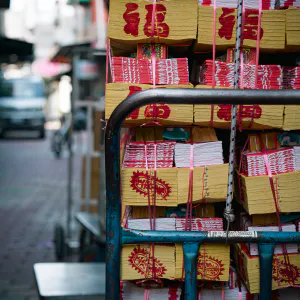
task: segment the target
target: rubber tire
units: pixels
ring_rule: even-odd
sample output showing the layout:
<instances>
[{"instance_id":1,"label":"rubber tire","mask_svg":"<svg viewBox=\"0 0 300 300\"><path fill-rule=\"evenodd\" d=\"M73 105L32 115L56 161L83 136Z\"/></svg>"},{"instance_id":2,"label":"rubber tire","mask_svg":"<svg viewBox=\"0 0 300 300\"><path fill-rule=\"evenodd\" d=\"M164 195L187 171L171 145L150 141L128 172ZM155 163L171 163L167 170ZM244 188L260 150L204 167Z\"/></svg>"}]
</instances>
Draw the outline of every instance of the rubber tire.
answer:
<instances>
[{"instance_id":1,"label":"rubber tire","mask_svg":"<svg viewBox=\"0 0 300 300\"><path fill-rule=\"evenodd\" d=\"M66 247L65 240L65 236L63 227L59 224L58 223L55 227L54 232L55 254L56 260L59 261L63 261L65 257L66 253Z\"/></svg>"},{"instance_id":2,"label":"rubber tire","mask_svg":"<svg viewBox=\"0 0 300 300\"><path fill-rule=\"evenodd\" d=\"M41 139L45 139L46 134L45 133L45 129L43 128L39 130L39 138Z\"/></svg>"}]
</instances>

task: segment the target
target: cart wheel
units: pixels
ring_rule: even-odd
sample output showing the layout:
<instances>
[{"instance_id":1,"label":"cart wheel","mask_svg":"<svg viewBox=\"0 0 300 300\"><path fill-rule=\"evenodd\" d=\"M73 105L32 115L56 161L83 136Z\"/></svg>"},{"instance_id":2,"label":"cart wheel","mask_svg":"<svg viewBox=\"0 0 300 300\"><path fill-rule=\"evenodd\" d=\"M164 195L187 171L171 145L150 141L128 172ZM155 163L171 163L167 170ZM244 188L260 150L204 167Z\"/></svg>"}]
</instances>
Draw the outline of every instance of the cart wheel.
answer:
<instances>
[{"instance_id":1,"label":"cart wheel","mask_svg":"<svg viewBox=\"0 0 300 300\"><path fill-rule=\"evenodd\" d=\"M55 227L54 235L55 251L56 259L59 261L63 261L63 260L65 257L65 253L66 247L65 243L64 230L62 226L58 224Z\"/></svg>"},{"instance_id":2,"label":"cart wheel","mask_svg":"<svg viewBox=\"0 0 300 300\"><path fill-rule=\"evenodd\" d=\"M96 244L93 244L89 246L84 250L80 259L81 262L87 262L85 263L92 262L105 262L105 246L102 247Z\"/></svg>"}]
</instances>

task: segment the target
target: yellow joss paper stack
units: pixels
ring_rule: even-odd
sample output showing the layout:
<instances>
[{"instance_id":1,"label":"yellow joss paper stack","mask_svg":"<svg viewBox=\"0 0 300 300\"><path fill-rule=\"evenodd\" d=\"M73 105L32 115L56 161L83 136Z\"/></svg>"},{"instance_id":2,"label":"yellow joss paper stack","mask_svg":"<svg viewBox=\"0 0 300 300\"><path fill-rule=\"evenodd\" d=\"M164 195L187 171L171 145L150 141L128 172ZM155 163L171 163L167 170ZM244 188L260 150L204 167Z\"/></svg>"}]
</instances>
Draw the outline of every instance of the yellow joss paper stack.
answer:
<instances>
[{"instance_id":1,"label":"yellow joss paper stack","mask_svg":"<svg viewBox=\"0 0 300 300\"><path fill-rule=\"evenodd\" d=\"M213 205L208 203L207 204L197 205L194 209L193 211L195 215L195 217L215 217L215 210ZM144 218L148 218L149 214L148 207L144 206L134 206L132 207L131 208L131 217L134 219ZM166 207L157 207L156 210L156 216L157 218L161 217L165 217L166 211Z\"/></svg>"},{"instance_id":2,"label":"yellow joss paper stack","mask_svg":"<svg viewBox=\"0 0 300 300\"><path fill-rule=\"evenodd\" d=\"M151 36L152 32L152 28L151 23L152 19L153 3L146 0L135 0L131 1L125 0L110 0L110 18L108 35L113 45L119 42L125 44L147 43L152 42ZM167 44L174 44L190 42L196 38L197 28L197 1L191 0L173 0L169 1L159 1L156 5L156 10L157 20L154 35L155 42Z\"/></svg>"},{"instance_id":3,"label":"yellow joss paper stack","mask_svg":"<svg viewBox=\"0 0 300 300\"><path fill-rule=\"evenodd\" d=\"M200 246L198 257L197 266L197 280L222 281L228 281L229 277L230 257L230 246L222 244L205 244ZM185 276L183 269L183 254L182 245L176 243L176 276L175 278L179 279Z\"/></svg>"},{"instance_id":4,"label":"yellow joss paper stack","mask_svg":"<svg viewBox=\"0 0 300 300\"><path fill-rule=\"evenodd\" d=\"M122 196L124 205L141 206L148 206L148 194L150 198L152 204L152 199L154 199L153 176L154 176L153 172L149 171L147 178L147 174L146 169L138 168L123 168L121 173L122 177ZM156 193L155 197L157 206L177 206L178 202L177 172L177 168L158 168L156 172ZM150 182L149 187L148 186L148 181Z\"/></svg>"},{"instance_id":5,"label":"yellow joss paper stack","mask_svg":"<svg viewBox=\"0 0 300 300\"><path fill-rule=\"evenodd\" d=\"M300 117L299 119L300 111L300 106L298 105L286 105L284 111L284 118L283 129L286 130L296 130L300 129Z\"/></svg>"},{"instance_id":6,"label":"yellow joss paper stack","mask_svg":"<svg viewBox=\"0 0 300 300\"><path fill-rule=\"evenodd\" d=\"M122 247L121 260L121 279L126 280L151 279L155 275L155 278L175 278L175 245L155 245L154 254L154 258L151 244L144 244L142 245L127 245ZM155 268L155 274L152 273ZM153 263L155 267L153 268Z\"/></svg>"},{"instance_id":7,"label":"yellow joss paper stack","mask_svg":"<svg viewBox=\"0 0 300 300\"><path fill-rule=\"evenodd\" d=\"M283 124L284 106L282 105L256 105L252 106L248 105L242 105L244 106L239 106L238 111L242 114L245 110L253 112L254 118L247 118L241 117L240 119L243 129L261 129L282 128ZM213 108L209 105L194 105L194 124L202 126L209 126L213 125L213 127L218 128L225 128L229 129L231 120L231 105L214 105ZM209 86L199 85L195 88L212 88ZM219 89L223 87L214 87Z\"/></svg>"},{"instance_id":8,"label":"yellow joss paper stack","mask_svg":"<svg viewBox=\"0 0 300 300\"><path fill-rule=\"evenodd\" d=\"M293 50L299 50L300 48L300 8L290 8L286 10L286 45L288 49L290 48Z\"/></svg>"},{"instance_id":9,"label":"yellow joss paper stack","mask_svg":"<svg viewBox=\"0 0 300 300\"><path fill-rule=\"evenodd\" d=\"M145 107L142 107L126 118L125 124L131 124L140 125L144 123L152 120L153 116L153 110L157 110L155 114L158 121L162 124L169 125L167 124L180 125L191 125L193 122L193 105L183 105L185 104L177 105L157 104L155 105L149 105ZM146 90L152 88L152 85L142 84L116 83L110 83L106 85L106 105L105 118L108 119L115 108L124 100L131 94L135 93L138 91ZM169 85L165 86L156 86L162 88L193 88L193 85Z\"/></svg>"},{"instance_id":10,"label":"yellow joss paper stack","mask_svg":"<svg viewBox=\"0 0 300 300\"><path fill-rule=\"evenodd\" d=\"M300 252L295 254L289 254L290 265L287 265L283 254L279 255L274 255L273 259L272 278L272 289L275 290L279 289L293 285L293 276L294 278L294 284L300 284ZM250 256L247 247L243 244L235 246L236 254L237 270L240 274L247 288L251 294L259 293L260 277L260 265L258 256Z\"/></svg>"},{"instance_id":11,"label":"yellow joss paper stack","mask_svg":"<svg viewBox=\"0 0 300 300\"><path fill-rule=\"evenodd\" d=\"M285 22L286 15L284 10L265 10L262 12L261 23L261 34L260 49L279 50L285 48ZM216 48L219 50L225 50L228 48L235 46L236 34L236 22L237 10L233 8L220 7L216 9ZM198 51L212 49L213 41L213 30L214 8L210 6L198 6L198 33L197 44L195 50ZM258 30L257 22L258 18L258 14L250 13L246 12L245 14L244 35L243 33L244 39L243 46L254 48L256 47L256 38Z\"/></svg>"},{"instance_id":12,"label":"yellow joss paper stack","mask_svg":"<svg viewBox=\"0 0 300 300\"><path fill-rule=\"evenodd\" d=\"M243 196L243 206L250 215L255 214L275 213L276 211L273 195L268 176L253 176L251 177L240 175L241 181L241 185ZM282 213L289 212L300 212L300 171L295 171L297 172L283 173L273 177L274 186L278 191L278 204Z\"/></svg>"},{"instance_id":13,"label":"yellow joss paper stack","mask_svg":"<svg viewBox=\"0 0 300 300\"><path fill-rule=\"evenodd\" d=\"M216 165L201 167L195 167L193 177L193 202L205 202L210 203L217 202L221 202L226 200L228 179L227 177L228 173L228 164L222 164L220 165ZM178 168L177 177L178 175L178 203L187 203L188 201L189 181L186 179L189 178L190 168Z\"/></svg>"},{"instance_id":14,"label":"yellow joss paper stack","mask_svg":"<svg viewBox=\"0 0 300 300\"><path fill-rule=\"evenodd\" d=\"M285 10L263 10L261 17L261 31L260 50L283 50L285 47L285 24L286 14ZM244 30L244 40L243 44L245 48L246 47L256 48L256 44L257 26L253 25L258 18L258 14L249 13L248 15L246 11Z\"/></svg>"},{"instance_id":15,"label":"yellow joss paper stack","mask_svg":"<svg viewBox=\"0 0 300 300\"><path fill-rule=\"evenodd\" d=\"M249 111L253 112L253 118L241 117L240 119L243 129L263 129L282 128L283 124L284 106L282 105L244 105L238 107L238 114L240 110L242 116L244 111ZM194 124L202 126L211 126L211 124L216 128L225 128L229 129L231 120L231 105L214 105L212 110L211 105L194 105ZM211 88L210 86L199 85L195 88ZM220 86L215 88L221 88Z\"/></svg>"},{"instance_id":16,"label":"yellow joss paper stack","mask_svg":"<svg viewBox=\"0 0 300 300\"><path fill-rule=\"evenodd\" d=\"M230 8L216 8L216 45L218 50L225 50L230 47L234 47L236 38L235 21L236 23L236 9ZM213 41L213 27L214 11L213 7L207 6L198 6L198 31L197 44L194 51L210 50L212 49Z\"/></svg>"}]
</instances>

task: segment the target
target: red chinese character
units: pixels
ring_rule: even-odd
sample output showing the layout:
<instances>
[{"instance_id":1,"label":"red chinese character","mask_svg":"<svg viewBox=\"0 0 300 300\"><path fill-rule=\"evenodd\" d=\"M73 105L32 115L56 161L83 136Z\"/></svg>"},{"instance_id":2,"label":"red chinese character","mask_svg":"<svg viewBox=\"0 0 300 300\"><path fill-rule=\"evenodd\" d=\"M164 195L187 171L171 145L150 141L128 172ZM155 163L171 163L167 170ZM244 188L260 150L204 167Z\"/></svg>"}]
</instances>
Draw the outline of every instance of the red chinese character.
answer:
<instances>
[{"instance_id":1,"label":"red chinese character","mask_svg":"<svg viewBox=\"0 0 300 300\"><path fill-rule=\"evenodd\" d=\"M231 8L222 8L223 12L221 16L219 18L219 22L221 25L221 27L218 31L218 32L220 38L224 38L224 36L226 40L230 40L232 38L233 30L235 23L235 18L236 18L234 14L235 13L235 9Z\"/></svg>"},{"instance_id":2,"label":"red chinese character","mask_svg":"<svg viewBox=\"0 0 300 300\"><path fill-rule=\"evenodd\" d=\"M146 10L148 11L146 17L146 23L144 26L144 32L147 37L158 36L156 37L161 37L165 38L169 36L169 27L166 23L162 23L164 22L167 11L166 7L162 4L156 4L155 16L154 21L154 32L152 32L152 17L154 5L150 4L145 6Z\"/></svg>"},{"instance_id":3,"label":"red chinese character","mask_svg":"<svg viewBox=\"0 0 300 300\"><path fill-rule=\"evenodd\" d=\"M142 91L142 88L137 86L129 86L129 91L130 91L127 97L128 97L140 91ZM139 113L139 108L135 110L129 115L128 115L127 119L131 119L134 120L138 119Z\"/></svg>"},{"instance_id":4,"label":"red chinese character","mask_svg":"<svg viewBox=\"0 0 300 300\"><path fill-rule=\"evenodd\" d=\"M138 36L138 29L140 21L139 14L138 12L133 12L136 11L138 8L138 4L134 3L127 3L126 6L126 11L123 15L123 18L127 24L124 27L124 31L126 34L130 34L136 37Z\"/></svg>"},{"instance_id":5,"label":"red chinese character","mask_svg":"<svg viewBox=\"0 0 300 300\"><path fill-rule=\"evenodd\" d=\"M217 113L217 117L222 120L229 121L231 120L231 107L232 109L231 105L218 105L220 108Z\"/></svg>"},{"instance_id":6,"label":"red chinese character","mask_svg":"<svg viewBox=\"0 0 300 300\"><path fill-rule=\"evenodd\" d=\"M243 30L244 35L244 39L257 40L259 21L258 14L259 16L259 11L256 9L246 9L245 12L245 19L244 32ZM262 39L263 35L264 32L262 28L260 28L260 40Z\"/></svg>"},{"instance_id":7,"label":"red chinese character","mask_svg":"<svg viewBox=\"0 0 300 300\"><path fill-rule=\"evenodd\" d=\"M148 105L145 110L144 115L144 116L149 118L151 117L155 118L168 119L170 115L171 111L168 105L162 104L158 105Z\"/></svg>"},{"instance_id":8,"label":"red chinese character","mask_svg":"<svg viewBox=\"0 0 300 300\"><path fill-rule=\"evenodd\" d=\"M261 117L262 111L261 107L258 105L240 105L240 109L239 114L241 119L249 118L254 119L258 119Z\"/></svg>"}]
</instances>

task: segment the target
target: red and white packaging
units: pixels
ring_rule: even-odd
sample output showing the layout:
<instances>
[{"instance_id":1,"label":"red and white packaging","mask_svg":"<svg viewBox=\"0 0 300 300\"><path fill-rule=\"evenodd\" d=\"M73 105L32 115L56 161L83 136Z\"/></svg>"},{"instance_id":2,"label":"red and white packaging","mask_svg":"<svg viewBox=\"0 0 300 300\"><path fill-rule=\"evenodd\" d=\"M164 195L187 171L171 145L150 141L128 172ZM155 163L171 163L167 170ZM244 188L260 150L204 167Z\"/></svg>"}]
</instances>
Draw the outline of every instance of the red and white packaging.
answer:
<instances>
[{"instance_id":1,"label":"red and white packaging","mask_svg":"<svg viewBox=\"0 0 300 300\"><path fill-rule=\"evenodd\" d=\"M240 84L242 84L244 89L255 89L255 75L257 70L257 89L282 89L283 85L283 74L282 69L280 65L259 65L256 70L256 65L250 64L243 64L243 80L240 80ZM225 87L234 87L234 63L215 61L215 85ZM213 82L213 60L206 60L204 64L200 67L200 84L208 85L211 86Z\"/></svg>"},{"instance_id":2,"label":"red and white packaging","mask_svg":"<svg viewBox=\"0 0 300 300\"><path fill-rule=\"evenodd\" d=\"M155 218L155 230L164 231L185 231L186 222L191 222L191 231L223 231L223 218L193 218L190 220L186 220L186 218ZM150 230L150 219L146 218L147 219L128 219L128 228L138 230L142 229L145 230Z\"/></svg>"},{"instance_id":3,"label":"red and white packaging","mask_svg":"<svg viewBox=\"0 0 300 300\"><path fill-rule=\"evenodd\" d=\"M123 168L146 168L148 165L148 168L154 168L154 164L156 160L156 168L172 168L173 166L175 142L167 141L165 142L159 141L155 143L151 142L132 142L127 144L126 147L123 162ZM156 143L156 152L155 149L155 145ZM146 156L147 158L147 164L146 161Z\"/></svg>"},{"instance_id":4,"label":"red and white packaging","mask_svg":"<svg viewBox=\"0 0 300 300\"><path fill-rule=\"evenodd\" d=\"M154 300L179 300L181 296L182 291L180 287L155 288L150 288L140 287L133 283L126 281L122 281L121 283L120 296L120 300L139 300L143 299Z\"/></svg>"},{"instance_id":5,"label":"red and white packaging","mask_svg":"<svg viewBox=\"0 0 300 300\"><path fill-rule=\"evenodd\" d=\"M112 57L111 63L111 67L112 83L125 83L148 84L153 84L154 79L153 76L152 64L152 60L147 59L143 59L124 57ZM189 79L188 58L175 58L173 59L160 59L156 60L155 65L155 83L158 85L187 84L189 83Z\"/></svg>"},{"instance_id":6,"label":"red and white packaging","mask_svg":"<svg viewBox=\"0 0 300 300\"><path fill-rule=\"evenodd\" d=\"M291 172L295 171L295 157L293 148L280 148L282 149L269 150L265 152L252 152L246 151L242 153L242 173L248 176L255 176L266 175L268 174L265 160L264 155L266 154L268 158L268 162L270 166L270 169L273 175L282 173Z\"/></svg>"},{"instance_id":7,"label":"red and white packaging","mask_svg":"<svg viewBox=\"0 0 300 300\"><path fill-rule=\"evenodd\" d=\"M283 67L283 87L286 89L300 89L300 67ZM300 0L299 2L299 7L300 5Z\"/></svg>"},{"instance_id":8,"label":"red and white packaging","mask_svg":"<svg viewBox=\"0 0 300 300\"><path fill-rule=\"evenodd\" d=\"M279 227L277 226L248 226L247 231L252 231L263 232L261 231L270 232L279 232ZM257 244L252 243L248 243L247 246L249 250L251 256L255 256L259 255L258 248ZM285 232L296 232L296 228L295 224L289 223L282 225L282 231ZM287 244L285 245L287 252L288 253L298 253L298 245L296 244ZM284 254L284 250L283 245L281 245L277 244L274 250L274 254Z\"/></svg>"}]
</instances>

